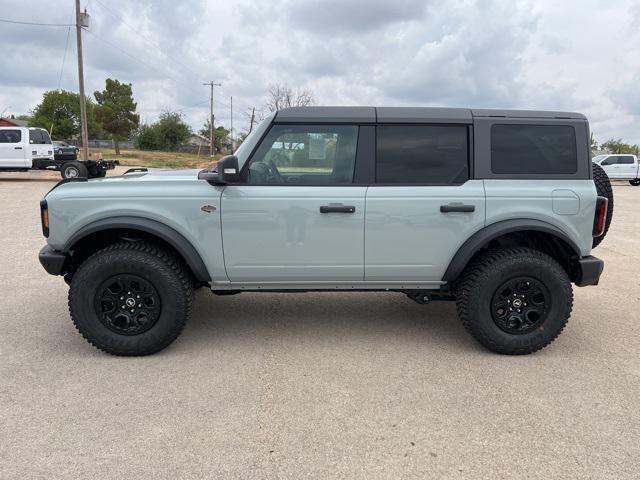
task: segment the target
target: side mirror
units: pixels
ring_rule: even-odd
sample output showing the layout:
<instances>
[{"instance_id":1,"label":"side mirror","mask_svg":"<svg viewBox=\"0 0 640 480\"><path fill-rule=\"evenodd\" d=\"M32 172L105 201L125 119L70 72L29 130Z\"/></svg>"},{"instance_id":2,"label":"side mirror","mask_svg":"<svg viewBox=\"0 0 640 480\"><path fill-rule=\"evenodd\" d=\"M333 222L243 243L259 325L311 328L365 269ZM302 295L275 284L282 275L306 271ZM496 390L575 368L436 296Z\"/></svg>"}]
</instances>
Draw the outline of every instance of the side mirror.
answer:
<instances>
[{"instance_id":1,"label":"side mirror","mask_svg":"<svg viewBox=\"0 0 640 480\"><path fill-rule=\"evenodd\" d=\"M218 163L216 171L204 170L197 175L199 179L204 180L213 185L225 185L229 183L234 183L240 181L240 176L237 157L233 155L229 155L222 158Z\"/></svg>"},{"instance_id":2,"label":"side mirror","mask_svg":"<svg viewBox=\"0 0 640 480\"><path fill-rule=\"evenodd\" d=\"M228 155L219 160L217 167L217 171L220 178L226 183L236 183L240 181L240 173L238 163L238 158L234 155Z\"/></svg>"}]
</instances>

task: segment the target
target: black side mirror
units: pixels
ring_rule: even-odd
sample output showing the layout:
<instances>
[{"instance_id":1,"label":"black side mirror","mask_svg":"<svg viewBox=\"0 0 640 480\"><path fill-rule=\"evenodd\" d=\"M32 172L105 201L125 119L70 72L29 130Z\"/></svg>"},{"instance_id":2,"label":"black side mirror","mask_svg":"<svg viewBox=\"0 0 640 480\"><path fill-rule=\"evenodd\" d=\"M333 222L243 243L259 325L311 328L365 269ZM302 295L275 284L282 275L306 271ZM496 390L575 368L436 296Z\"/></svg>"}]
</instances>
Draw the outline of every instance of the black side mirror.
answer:
<instances>
[{"instance_id":1,"label":"black side mirror","mask_svg":"<svg viewBox=\"0 0 640 480\"><path fill-rule=\"evenodd\" d=\"M229 155L222 158L217 165L216 171L204 170L198 173L198 178L206 181L213 185L225 185L229 183L235 183L240 180L240 176L237 157L233 155Z\"/></svg>"},{"instance_id":2,"label":"black side mirror","mask_svg":"<svg viewBox=\"0 0 640 480\"><path fill-rule=\"evenodd\" d=\"M227 155L218 161L217 170L218 174L222 180L226 183L235 183L240 181L240 173L238 163L238 158L234 155Z\"/></svg>"}]
</instances>

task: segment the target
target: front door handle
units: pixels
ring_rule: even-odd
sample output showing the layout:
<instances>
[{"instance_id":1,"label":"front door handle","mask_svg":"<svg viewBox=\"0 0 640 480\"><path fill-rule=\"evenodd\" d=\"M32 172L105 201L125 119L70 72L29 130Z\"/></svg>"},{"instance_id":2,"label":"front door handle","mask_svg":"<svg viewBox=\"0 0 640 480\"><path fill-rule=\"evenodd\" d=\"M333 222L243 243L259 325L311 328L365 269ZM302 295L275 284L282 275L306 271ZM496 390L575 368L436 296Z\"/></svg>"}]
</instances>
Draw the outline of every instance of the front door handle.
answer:
<instances>
[{"instance_id":1,"label":"front door handle","mask_svg":"<svg viewBox=\"0 0 640 480\"><path fill-rule=\"evenodd\" d=\"M338 203L332 203L332 204L320 206L320 213L355 213L355 206L348 206Z\"/></svg>"},{"instance_id":2,"label":"front door handle","mask_svg":"<svg viewBox=\"0 0 640 480\"><path fill-rule=\"evenodd\" d=\"M23 149L21 148L23 147L14 147L14 149L19 150Z\"/></svg>"},{"instance_id":3,"label":"front door handle","mask_svg":"<svg viewBox=\"0 0 640 480\"><path fill-rule=\"evenodd\" d=\"M440 212L443 213L461 212L466 213L470 213L475 211L475 205L453 204L446 205L440 205Z\"/></svg>"}]
</instances>

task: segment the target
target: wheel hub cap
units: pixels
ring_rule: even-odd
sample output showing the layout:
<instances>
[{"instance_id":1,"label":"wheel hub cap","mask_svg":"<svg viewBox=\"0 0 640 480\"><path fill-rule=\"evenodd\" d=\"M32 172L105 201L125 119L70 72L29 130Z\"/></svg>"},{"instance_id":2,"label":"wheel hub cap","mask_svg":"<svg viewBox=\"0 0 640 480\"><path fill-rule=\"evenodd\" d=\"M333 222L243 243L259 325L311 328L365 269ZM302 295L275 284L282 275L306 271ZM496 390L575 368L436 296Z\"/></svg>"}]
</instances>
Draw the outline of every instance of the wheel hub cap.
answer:
<instances>
[{"instance_id":1,"label":"wheel hub cap","mask_svg":"<svg viewBox=\"0 0 640 480\"><path fill-rule=\"evenodd\" d=\"M498 287L492 299L491 306L491 314L496 325L505 332L512 334L524 334L532 331L544 324L550 305L550 295L548 289L539 281L531 277L517 277L506 281Z\"/></svg>"},{"instance_id":2,"label":"wheel hub cap","mask_svg":"<svg viewBox=\"0 0 640 480\"><path fill-rule=\"evenodd\" d=\"M159 294L153 285L145 279L136 275L123 274L111 277L101 284L96 293L94 301L95 311L102 324L110 330L122 335L136 335L146 332L157 322L161 312L161 307Z\"/></svg>"}]
</instances>

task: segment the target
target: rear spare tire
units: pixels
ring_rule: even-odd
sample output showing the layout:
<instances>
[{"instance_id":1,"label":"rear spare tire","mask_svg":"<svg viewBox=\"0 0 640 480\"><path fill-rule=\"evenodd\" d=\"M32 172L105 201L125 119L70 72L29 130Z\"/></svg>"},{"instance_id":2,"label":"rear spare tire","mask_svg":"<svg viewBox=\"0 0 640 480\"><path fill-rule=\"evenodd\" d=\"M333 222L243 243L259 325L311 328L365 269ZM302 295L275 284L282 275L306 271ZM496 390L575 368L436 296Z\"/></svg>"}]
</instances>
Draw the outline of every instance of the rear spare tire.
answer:
<instances>
[{"instance_id":1,"label":"rear spare tire","mask_svg":"<svg viewBox=\"0 0 640 480\"><path fill-rule=\"evenodd\" d=\"M593 238L593 248L597 247L604 239L608 231L612 218L614 206L614 199L612 187L609 178L604 170L600 165L593 163L593 178L598 196L606 197L608 200L608 207L604 231L601 236Z\"/></svg>"}]
</instances>

